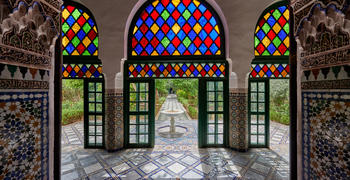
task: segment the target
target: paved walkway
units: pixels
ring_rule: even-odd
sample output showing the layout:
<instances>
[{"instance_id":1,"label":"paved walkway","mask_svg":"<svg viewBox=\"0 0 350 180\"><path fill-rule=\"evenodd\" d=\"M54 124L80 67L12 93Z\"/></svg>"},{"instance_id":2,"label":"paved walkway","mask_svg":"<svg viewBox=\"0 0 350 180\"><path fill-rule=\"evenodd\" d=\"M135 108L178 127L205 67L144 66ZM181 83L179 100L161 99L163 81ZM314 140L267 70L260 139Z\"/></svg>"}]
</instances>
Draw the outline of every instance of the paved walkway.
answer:
<instances>
[{"instance_id":1,"label":"paved walkway","mask_svg":"<svg viewBox=\"0 0 350 180\"><path fill-rule=\"evenodd\" d=\"M62 127L62 180L75 179L172 179L178 178L183 179L201 179L206 178L229 179L250 179L254 180L267 179L288 179L289 175L288 154L288 142L289 134L288 127L277 123L270 123L270 149L263 148L257 149L251 149L247 152L243 153L237 152L227 148L198 148L197 141L197 120L191 120L185 115L176 118L176 124L187 128L185 135L177 139L170 139L162 138L156 133L155 148L127 149L112 153L109 153L104 150L83 149L83 122L80 122ZM159 116L156 122L156 129L169 124L169 120L165 117ZM183 108L179 102L176 108ZM169 104L165 103L163 108L167 108Z\"/></svg>"}]
</instances>

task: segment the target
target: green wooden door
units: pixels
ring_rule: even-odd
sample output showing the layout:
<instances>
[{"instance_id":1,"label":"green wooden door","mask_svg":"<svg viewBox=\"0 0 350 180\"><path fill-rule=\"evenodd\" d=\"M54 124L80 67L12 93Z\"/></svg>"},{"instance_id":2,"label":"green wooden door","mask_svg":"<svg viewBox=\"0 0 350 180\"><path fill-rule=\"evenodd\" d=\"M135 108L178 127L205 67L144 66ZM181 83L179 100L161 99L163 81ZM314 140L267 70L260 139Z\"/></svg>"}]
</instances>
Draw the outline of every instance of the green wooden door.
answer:
<instances>
[{"instance_id":1,"label":"green wooden door","mask_svg":"<svg viewBox=\"0 0 350 180\"><path fill-rule=\"evenodd\" d=\"M227 95L226 91L227 87L226 88L223 81L200 80L199 87L200 85L199 92L199 147L209 147L224 146L227 141L227 133L225 136L225 132L227 132L227 116L225 112L227 112L227 104L224 100Z\"/></svg>"},{"instance_id":2,"label":"green wooden door","mask_svg":"<svg viewBox=\"0 0 350 180\"><path fill-rule=\"evenodd\" d=\"M248 115L249 127L248 125L249 133L249 147L269 147L269 79L265 79L253 80L249 80L249 82L248 111Z\"/></svg>"},{"instance_id":3,"label":"green wooden door","mask_svg":"<svg viewBox=\"0 0 350 180\"><path fill-rule=\"evenodd\" d=\"M100 78L101 79L84 79L84 138L84 148L104 148L104 111L105 107L104 100L104 79Z\"/></svg>"},{"instance_id":4,"label":"green wooden door","mask_svg":"<svg viewBox=\"0 0 350 180\"><path fill-rule=\"evenodd\" d=\"M126 106L125 112L126 124L125 128L126 132L126 147L154 147L154 101L155 100L154 95L155 88L154 87L154 80L148 80L146 81L129 81L125 84L129 85L125 88L126 98Z\"/></svg>"}]
</instances>

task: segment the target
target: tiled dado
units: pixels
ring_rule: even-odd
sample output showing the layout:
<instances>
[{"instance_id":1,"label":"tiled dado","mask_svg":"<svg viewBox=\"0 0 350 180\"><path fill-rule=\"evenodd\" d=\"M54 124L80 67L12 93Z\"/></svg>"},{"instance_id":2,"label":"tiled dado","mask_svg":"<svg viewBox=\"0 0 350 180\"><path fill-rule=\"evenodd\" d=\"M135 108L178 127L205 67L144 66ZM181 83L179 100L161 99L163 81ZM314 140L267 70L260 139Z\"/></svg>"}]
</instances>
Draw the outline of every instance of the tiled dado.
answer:
<instances>
[{"instance_id":1,"label":"tiled dado","mask_svg":"<svg viewBox=\"0 0 350 180\"><path fill-rule=\"evenodd\" d=\"M230 147L236 150L241 151L246 151L248 148L248 129L247 108L247 97L248 89L230 89L229 100L229 106L230 120L229 124L230 129L229 134L229 143Z\"/></svg>"},{"instance_id":2,"label":"tiled dado","mask_svg":"<svg viewBox=\"0 0 350 180\"><path fill-rule=\"evenodd\" d=\"M106 140L105 142L106 146L106 150L111 151L117 150L123 148L124 136L123 138L124 133L123 126L124 128L123 117L123 95L122 90L108 89L106 91L106 114L105 118Z\"/></svg>"}]
</instances>

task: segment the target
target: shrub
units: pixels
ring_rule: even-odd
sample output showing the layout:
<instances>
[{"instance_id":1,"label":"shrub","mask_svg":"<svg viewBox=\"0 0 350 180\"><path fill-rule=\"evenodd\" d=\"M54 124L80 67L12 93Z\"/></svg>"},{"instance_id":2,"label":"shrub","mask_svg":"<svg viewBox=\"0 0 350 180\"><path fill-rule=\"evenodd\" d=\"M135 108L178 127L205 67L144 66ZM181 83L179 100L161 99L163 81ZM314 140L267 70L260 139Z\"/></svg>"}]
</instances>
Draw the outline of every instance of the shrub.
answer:
<instances>
[{"instance_id":1,"label":"shrub","mask_svg":"<svg viewBox=\"0 0 350 180\"><path fill-rule=\"evenodd\" d=\"M289 80L270 80L270 120L278 122L284 124L289 125L290 121L289 116Z\"/></svg>"},{"instance_id":2,"label":"shrub","mask_svg":"<svg viewBox=\"0 0 350 180\"><path fill-rule=\"evenodd\" d=\"M82 119L84 115L84 110L83 89L83 80L66 80L66 79L62 81L62 125L66 125L75 122L82 120Z\"/></svg>"}]
</instances>

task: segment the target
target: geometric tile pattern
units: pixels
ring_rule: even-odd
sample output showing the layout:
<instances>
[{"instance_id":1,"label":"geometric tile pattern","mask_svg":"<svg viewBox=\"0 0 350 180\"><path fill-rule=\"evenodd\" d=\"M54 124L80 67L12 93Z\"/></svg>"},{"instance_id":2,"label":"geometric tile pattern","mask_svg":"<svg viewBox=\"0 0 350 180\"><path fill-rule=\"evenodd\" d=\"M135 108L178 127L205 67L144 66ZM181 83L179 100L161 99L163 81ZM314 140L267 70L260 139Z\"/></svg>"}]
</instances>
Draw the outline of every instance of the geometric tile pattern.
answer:
<instances>
[{"instance_id":1,"label":"geometric tile pattern","mask_svg":"<svg viewBox=\"0 0 350 180\"><path fill-rule=\"evenodd\" d=\"M71 5L66 6L62 6L62 50L63 50L62 54L65 56L69 55L72 56L98 56L98 37L97 28L94 20L92 16L82 10Z\"/></svg>"},{"instance_id":2,"label":"geometric tile pattern","mask_svg":"<svg viewBox=\"0 0 350 180\"><path fill-rule=\"evenodd\" d=\"M105 122L106 134L105 136L106 140L106 144L105 146L106 150L110 151L114 151L120 149L122 149L124 145L124 133L123 102L123 95L122 90L108 89L106 91L106 117Z\"/></svg>"},{"instance_id":3,"label":"geometric tile pattern","mask_svg":"<svg viewBox=\"0 0 350 180\"><path fill-rule=\"evenodd\" d=\"M288 78L290 69L289 68L289 64L251 64L251 72L249 77L252 78Z\"/></svg>"},{"instance_id":4,"label":"geometric tile pattern","mask_svg":"<svg viewBox=\"0 0 350 180\"><path fill-rule=\"evenodd\" d=\"M148 64L128 64L128 73L130 78L143 77L225 77L225 63L152 63Z\"/></svg>"},{"instance_id":5,"label":"geometric tile pattern","mask_svg":"<svg viewBox=\"0 0 350 180\"><path fill-rule=\"evenodd\" d=\"M48 92L20 92L16 93L4 92L0 92L0 149L0 179L49 179L49 143L48 139L49 135Z\"/></svg>"},{"instance_id":6,"label":"geometric tile pattern","mask_svg":"<svg viewBox=\"0 0 350 180\"><path fill-rule=\"evenodd\" d=\"M229 127L230 131L229 143L230 147L240 151L247 151L248 149L248 140L247 109L247 89L236 89L230 91L229 99L230 105L229 104L230 110L230 129Z\"/></svg>"},{"instance_id":7,"label":"geometric tile pattern","mask_svg":"<svg viewBox=\"0 0 350 180\"><path fill-rule=\"evenodd\" d=\"M289 33L289 11L288 6L283 5L266 13L259 21L256 28L255 35L255 56L289 56L289 48L290 44Z\"/></svg>"},{"instance_id":8,"label":"geometric tile pattern","mask_svg":"<svg viewBox=\"0 0 350 180\"><path fill-rule=\"evenodd\" d=\"M303 157L302 155L303 175L303 179L315 179L321 177L326 177L330 179L350 179L350 148L349 144L350 110L350 92L302 92L303 105L302 108L303 113L302 124L302 130L303 134L302 141Z\"/></svg>"},{"instance_id":9,"label":"geometric tile pattern","mask_svg":"<svg viewBox=\"0 0 350 180\"><path fill-rule=\"evenodd\" d=\"M273 152L279 147L274 147L274 150L260 148L256 149L252 148L247 152L242 153L230 149L220 148L198 148L197 144L191 145L184 139L172 142L157 135L154 148L128 149L110 153L103 150L83 149L83 122L62 127L62 155L61 159L62 179L76 179L80 178L99 179L106 179L110 178L121 179L159 179L164 178L201 179L205 178L232 179L240 178L253 179L288 179L289 175L289 171L288 158L281 156L287 152ZM184 134L190 137L189 141L193 142L197 141L197 136L193 134L197 132L197 120L188 120L180 123L185 126L194 125L187 130L194 131ZM277 125L270 128L278 131L283 128L289 128ZM156 122L156 127L164 124ZM277 142L283 144L282 139ZM275 132L272 137L277 137Z\"/></svg>"},{"instance_id":10,"label":"geometric tile pattern","mask_svg":"<svg viewBox=\"0 0 350 180\"><path fill-rule=\"evenodd\" d=\"M132 56L168 56L191 55L222 55L222 50L220 32L217 20L206 6L206 5L197 0L155 0L148 5L147 5L135 22L131 42Z\"/></svg>"},{"instance_id":11,"label":"geometric tile pattern","mask_svg":"<svg viewBox=\"0 0 350 180\"><path fill-rule=\"evenodd\" d=\"M65 78L102 78L102 65L100 64L63 64L62 67L62 77Z\"/></svg>"}]
</instances>

